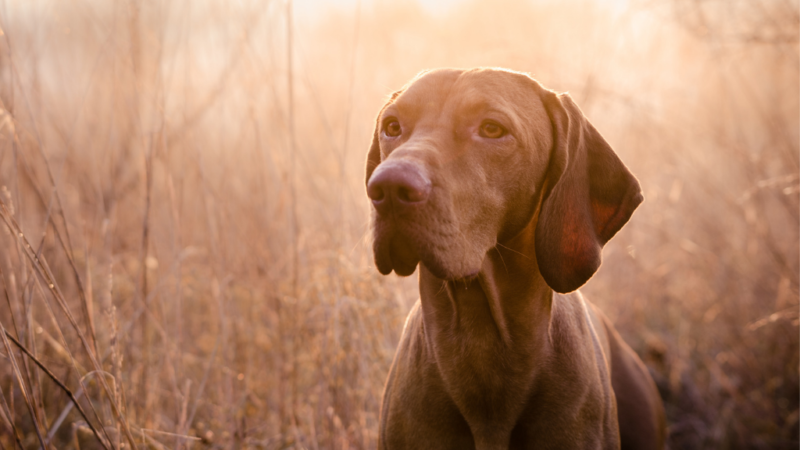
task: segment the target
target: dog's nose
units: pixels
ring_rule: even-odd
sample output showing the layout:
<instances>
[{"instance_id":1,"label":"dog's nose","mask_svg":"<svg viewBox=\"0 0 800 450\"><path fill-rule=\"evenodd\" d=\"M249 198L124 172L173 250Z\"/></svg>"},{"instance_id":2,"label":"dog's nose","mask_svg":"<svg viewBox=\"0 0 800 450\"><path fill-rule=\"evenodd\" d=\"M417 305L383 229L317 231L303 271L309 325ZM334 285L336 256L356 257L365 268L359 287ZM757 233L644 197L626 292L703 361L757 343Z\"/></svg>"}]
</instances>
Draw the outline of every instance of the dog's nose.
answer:
<instances>
[{"instance_id":1,"label":"dog's nose","mask_svg":"<svg viewBox=\"0 0 800 450\"><path fill-rule=\"evenodd\" d=\"M380 165L375 171L368 182L367 193L378 213L382 215L389 213L393 210L398 213L406 211L410 208L421 206L427 201L431 190L431 183L419 167L412 163L401 161L387 161Z\"/></svg>"}]
</instances>

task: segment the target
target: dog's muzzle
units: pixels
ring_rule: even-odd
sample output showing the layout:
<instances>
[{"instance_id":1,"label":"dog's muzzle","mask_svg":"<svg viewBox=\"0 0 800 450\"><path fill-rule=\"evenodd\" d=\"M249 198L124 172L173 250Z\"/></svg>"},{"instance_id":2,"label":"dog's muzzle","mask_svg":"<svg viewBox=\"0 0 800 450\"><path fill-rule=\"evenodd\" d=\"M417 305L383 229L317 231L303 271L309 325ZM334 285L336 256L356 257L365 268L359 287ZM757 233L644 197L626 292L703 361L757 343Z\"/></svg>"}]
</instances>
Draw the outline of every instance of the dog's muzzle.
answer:
<instances>
[{"instance_id":1,"label":"dog's muzzle","mask_svg":"<svg viewBox=\"0 0 800 450\"><path fill-rule=\"evenodd\" d=\"M375 234L373 243L376 265L381 273L387 274L394 270L398 275L405 276L412 274L420 260L420 250L426 247L425 240L420 234L419 221L431 195L432 183L421 166L412 161L404 160L388 160L378 166L367 184L368 195L371 200L376 212L374 227Z\"/></svg>"}]
</instances>

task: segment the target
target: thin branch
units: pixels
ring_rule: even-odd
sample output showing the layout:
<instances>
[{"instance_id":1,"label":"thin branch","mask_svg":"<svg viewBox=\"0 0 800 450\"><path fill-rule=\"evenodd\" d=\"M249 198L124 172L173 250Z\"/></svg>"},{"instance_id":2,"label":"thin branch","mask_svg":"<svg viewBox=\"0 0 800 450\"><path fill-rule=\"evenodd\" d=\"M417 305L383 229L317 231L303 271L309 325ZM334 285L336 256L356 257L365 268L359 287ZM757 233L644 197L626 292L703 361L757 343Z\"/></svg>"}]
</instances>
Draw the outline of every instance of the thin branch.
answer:
<instances>
[{"instance_id":1,"label":"thin branch","mask_svg":"<svg viewBox=\"0 0 800 450\"><path fill-rule=\"evenodd\" d=\"M14 370L19 386L34 425L35 431L43 450L47 448L44 442L39 423L34 412L32 402L29 394L22 378L21 372L16 362L16 358L14 357L12 349L5 337L7 333L0 334L3 338L3 342ZM5 332L5 329L0 322L0 329Z\"/></svg>"},{"instance_id":2,"label":"thin branch","mask_svg":"<svg viewBox=\"0 0 800 450\"><path fill-rule=\"evenodd\" d=\"M4 334L48 376L55 383L66 393L95 435L97 439L106 450L109 450L109 448L100 436L97 430L88 418L83 409L80 405L77 399L70 389L65 385L41 362L24 346L12 335L8 331L3 328Z\"/></svg>"},{"instance_id":3,"label":"thin branch","mask_svg":"<svg viewBox=\"0 0 800 450\"><path fill-rule=\"evenodd\" d=\"M34 270L49 288L51 294L67 317L71 325L75 330L96 371L102 369L95 355L90 349L90 345L71 312L51 270L45 259L36 256L30 243L25 237L16 221L9 213L5 203L0 199L0 215L11 232L22 245L25 255L29 260ZM125 436L132 448L135 448L135 441L128 424L119 407L112 397L110 389L104 378L100 377L100 383L108 398L116 419L122 423Z\"/></svg>"}]
</instances>

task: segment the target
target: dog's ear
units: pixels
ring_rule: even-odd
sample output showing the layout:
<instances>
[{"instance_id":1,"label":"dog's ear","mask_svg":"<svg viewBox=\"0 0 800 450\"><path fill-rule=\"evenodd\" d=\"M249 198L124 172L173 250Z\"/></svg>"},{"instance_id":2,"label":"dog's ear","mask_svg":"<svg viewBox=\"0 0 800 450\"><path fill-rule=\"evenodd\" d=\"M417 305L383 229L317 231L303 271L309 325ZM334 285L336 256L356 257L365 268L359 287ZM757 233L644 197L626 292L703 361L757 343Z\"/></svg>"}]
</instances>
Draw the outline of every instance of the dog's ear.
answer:
<instances>
[{"instance_id":1,"label":"dog's ear","mask_svg":"<svg viewBox=\"0 0 800 450\"><path fill-rule=\"evenodd\" d=\"M381 109L376 118L376 122L373 134L372 142L367 156L366 165L366 178L365 182L368 183L371 176L377 166L381 163L380 142L381 123L380 122L383 111L404 91L400 90L393 93L388 101Z\"/></svg>"},{"instance_id":2,"label":"dog's ear","mask_svg":"<svg viewBox=\"0 0 800 450\"><path fill-rule=\"evenodd\" d=\"M565 293L578 289L594 274L600 265L602 248L621 228L629 219L636 208L643 200L639 183L599 133L588 121L573 100L566 94L557 95L551 91L543 90L542 99L552 123L554 140L545 183L546 188L537 226L535 239L537 262L545 280L556 292Z\"/></svg>"}]
</instances>

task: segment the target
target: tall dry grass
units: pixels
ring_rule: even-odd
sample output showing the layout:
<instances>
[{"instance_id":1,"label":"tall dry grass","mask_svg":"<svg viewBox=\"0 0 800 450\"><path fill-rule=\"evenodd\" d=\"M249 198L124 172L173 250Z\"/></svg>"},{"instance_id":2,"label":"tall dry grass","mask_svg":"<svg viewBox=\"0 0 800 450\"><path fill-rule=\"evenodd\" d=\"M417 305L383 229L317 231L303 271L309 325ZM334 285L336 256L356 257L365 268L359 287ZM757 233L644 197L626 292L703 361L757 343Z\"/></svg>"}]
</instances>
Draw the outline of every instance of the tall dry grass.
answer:
<instances>
[{"instance_id":1,"label":"tall dry grass","mask_svg":"<svg viewBox=\"0 0 800 450\"><path fill-rule=\"evenodd\" d=\"M640 180L647 199L628 226L605 248L605 264L583 291L605 310L654 374L667 407L671 448L796 448L798 444L798 357L800 70L800 11L793 1L705 2L701 0L466 2L436 14L416 5L377 0L338 7L301 2L294 9L291 75L294 97L290 108L286 2L276 1L0 1L0 288L0 324L5 332L0 351L0 445L4 448L374 448L382 386L409 306L416 297L415 280L379 276L372 267L362 166L375 114L388 93L427 67L497 65L530 72L547 86L570 92Z\"/></svg>"}]
</instances>

